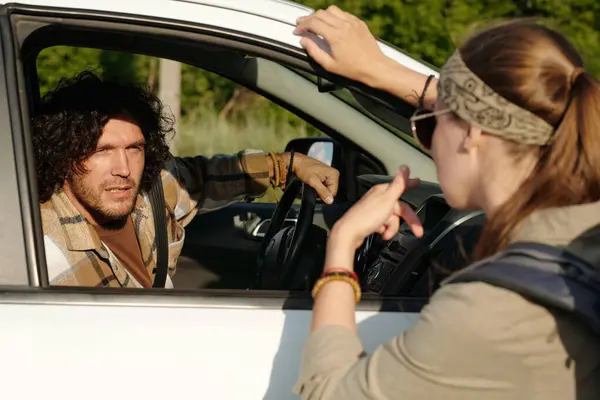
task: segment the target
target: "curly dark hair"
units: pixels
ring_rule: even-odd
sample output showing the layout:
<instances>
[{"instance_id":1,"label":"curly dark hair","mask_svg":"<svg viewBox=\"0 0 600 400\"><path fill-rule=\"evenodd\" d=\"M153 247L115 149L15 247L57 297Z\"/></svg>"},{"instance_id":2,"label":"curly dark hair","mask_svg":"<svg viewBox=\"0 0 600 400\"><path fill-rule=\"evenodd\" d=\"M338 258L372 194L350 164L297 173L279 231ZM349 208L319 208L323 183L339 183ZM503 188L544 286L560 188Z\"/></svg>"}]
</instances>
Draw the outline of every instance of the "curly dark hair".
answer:
<instances>
[{"instance_id":1,"label":"curly dark hair","mask_svg":"<svg viewBox=\"0 0 600 400\"><path fill-rule=\"evenodd\" d=\"M170 156L169 148L166 141L166 135L174 132L174 121L171 115L167 115L159 98L143 87L131 84L103 81L91 71L84 71L74 77L61 80L55 90L47 92L42 98L41 105L32 119L33 140L36 157L36 167L40 199L41 202L47 201L73 173L85 172L82 163L95 149L104 127L110 119L127 114L139 125L145 138L145 164L140 187L141 191L148 191L152 183L159 175Z\"/></svg>"}]
</instances>

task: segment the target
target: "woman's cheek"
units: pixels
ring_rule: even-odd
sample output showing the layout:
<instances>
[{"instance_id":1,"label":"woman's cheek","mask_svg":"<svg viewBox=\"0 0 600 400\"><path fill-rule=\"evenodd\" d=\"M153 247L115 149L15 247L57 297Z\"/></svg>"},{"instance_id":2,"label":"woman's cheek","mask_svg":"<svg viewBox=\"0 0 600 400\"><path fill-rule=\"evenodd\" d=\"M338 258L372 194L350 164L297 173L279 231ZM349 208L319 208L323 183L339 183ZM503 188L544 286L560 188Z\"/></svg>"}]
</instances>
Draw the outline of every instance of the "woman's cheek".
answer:
<instances>
[{"instance_id":1,"label":"woman's cheek","mask_svg":"<svg viewBox=\"0 0 600 400\"><path fill-rule=\"evenodd\" d=\"M439 150L441 146L438 142L439 140L439 128L436 128L433 135L431 145L430 153L437 167L439 168L439 163L440 165L442 155L440 154Z\"/></svg>"}]
</instances>

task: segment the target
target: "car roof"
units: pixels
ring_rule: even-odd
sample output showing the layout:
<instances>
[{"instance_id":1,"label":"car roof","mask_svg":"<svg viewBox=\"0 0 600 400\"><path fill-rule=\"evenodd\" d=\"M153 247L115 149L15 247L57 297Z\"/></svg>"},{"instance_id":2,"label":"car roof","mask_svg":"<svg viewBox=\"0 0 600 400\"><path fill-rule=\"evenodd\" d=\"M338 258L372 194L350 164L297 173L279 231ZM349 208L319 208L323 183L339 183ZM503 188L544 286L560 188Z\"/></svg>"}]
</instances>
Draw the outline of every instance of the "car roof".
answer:
<instances>
[{"instance_id":1,"label":"car roof","mask_svg":"<svg viewBox=\"0 0 600 400\"><path fill-rule=\"evenodd\" d=\"M312 12L311 8L286 0L154 0L148 1L112 0L22 0L17 3L23 5L61 8L79 10L98 11L144 17L167 18L191 23L218 26L223 28L240 31L288 44L297 48L301 48L298 36L293 35L293 27L298 17L304 16ZM380 41L380 46L385 54L407 67L425 74L433 74L437 76L438 72L422 62Z\"/></svg>"}]
</instances>

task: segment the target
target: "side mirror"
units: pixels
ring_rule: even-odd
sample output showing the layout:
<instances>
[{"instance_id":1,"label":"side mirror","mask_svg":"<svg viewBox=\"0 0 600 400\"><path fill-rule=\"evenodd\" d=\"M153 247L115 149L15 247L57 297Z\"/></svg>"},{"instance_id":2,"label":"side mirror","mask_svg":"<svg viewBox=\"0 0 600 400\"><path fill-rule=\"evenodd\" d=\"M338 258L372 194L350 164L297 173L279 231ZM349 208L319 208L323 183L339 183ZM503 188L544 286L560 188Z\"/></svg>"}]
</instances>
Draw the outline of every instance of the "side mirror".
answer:
<instances>
[{"instance_id":1,"label":"side mirror","mask_svg":"<svg viewBox=\"0 0 600 400\"><path fill-rule=\"evenodd\" d=\"M333 143L329 142L316 142L311 145L308 151L308 156L312 158L316 159L330 166L332 165L333 159L333 151L334 147Z\"/></svg>"},{"instance_id":2,"label":"side mirror","mask_svg":"<svg viewBox=\"0 0 600 400\"><path fill-rule=\"evenodd\" d=\"M300 138L292 140L287 144L285 151L288 152L292 150L301 153L318 160L330 166L334 167L339 163L340 155L340 148L339 144L329 137L311 137L307 138Z\"/></svg>"}]
</instances>

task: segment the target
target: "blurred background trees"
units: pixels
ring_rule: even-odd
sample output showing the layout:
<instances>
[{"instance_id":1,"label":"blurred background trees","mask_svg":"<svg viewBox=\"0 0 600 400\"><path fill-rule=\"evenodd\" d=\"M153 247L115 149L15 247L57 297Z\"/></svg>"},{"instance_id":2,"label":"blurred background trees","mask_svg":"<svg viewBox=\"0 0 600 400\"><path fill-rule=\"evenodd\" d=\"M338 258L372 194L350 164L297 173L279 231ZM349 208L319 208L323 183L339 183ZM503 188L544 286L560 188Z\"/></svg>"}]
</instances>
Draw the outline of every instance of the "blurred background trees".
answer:
<instances>
[{"instance_id":1,"label":"blurred background trees","mask_svg":"<svg viewBox=\"0 0 600 400\"><path fill-rule=\"evenodd\" d=\"M324 8L331 4L335 4L346 10L365 19L375 35L419 58L439 67L461 42L462 38L476 27L494 21L511 18L526 17L537 17L565 34L585 57L586 69L598 76L600 72L600 3L596 0L341 0L337 1L321 0L305 0L301 2L313 8Z\"/></svg>"},{"instance_id":2,"label":"blurred background trees","mask_svg":"<svg viewBox=\"0 0 600 400\"><path fill-rule=\"evenodd\" d=\"M439 68L467 33L478 26L495 20L518 17L537 17L566 34L585 57L587 71L600 76L600 1L595 0L337 0L295 0L314 8L324 8L333 3L365 19L376 36ZM183 64L181 70L179 136L174 152L208 154L235 151L247 147L282 150L289 138L314 134L316 130L293 115L259 96L217 75ZM53 88L62 77L73 75L83 69L95 69L102 77L126 81L136 81L147 85L155 90L159 91L160 61L152 57L102 50L58 46L43 50L37 61L42 93Z\"/></svg>"}]
</instances>

